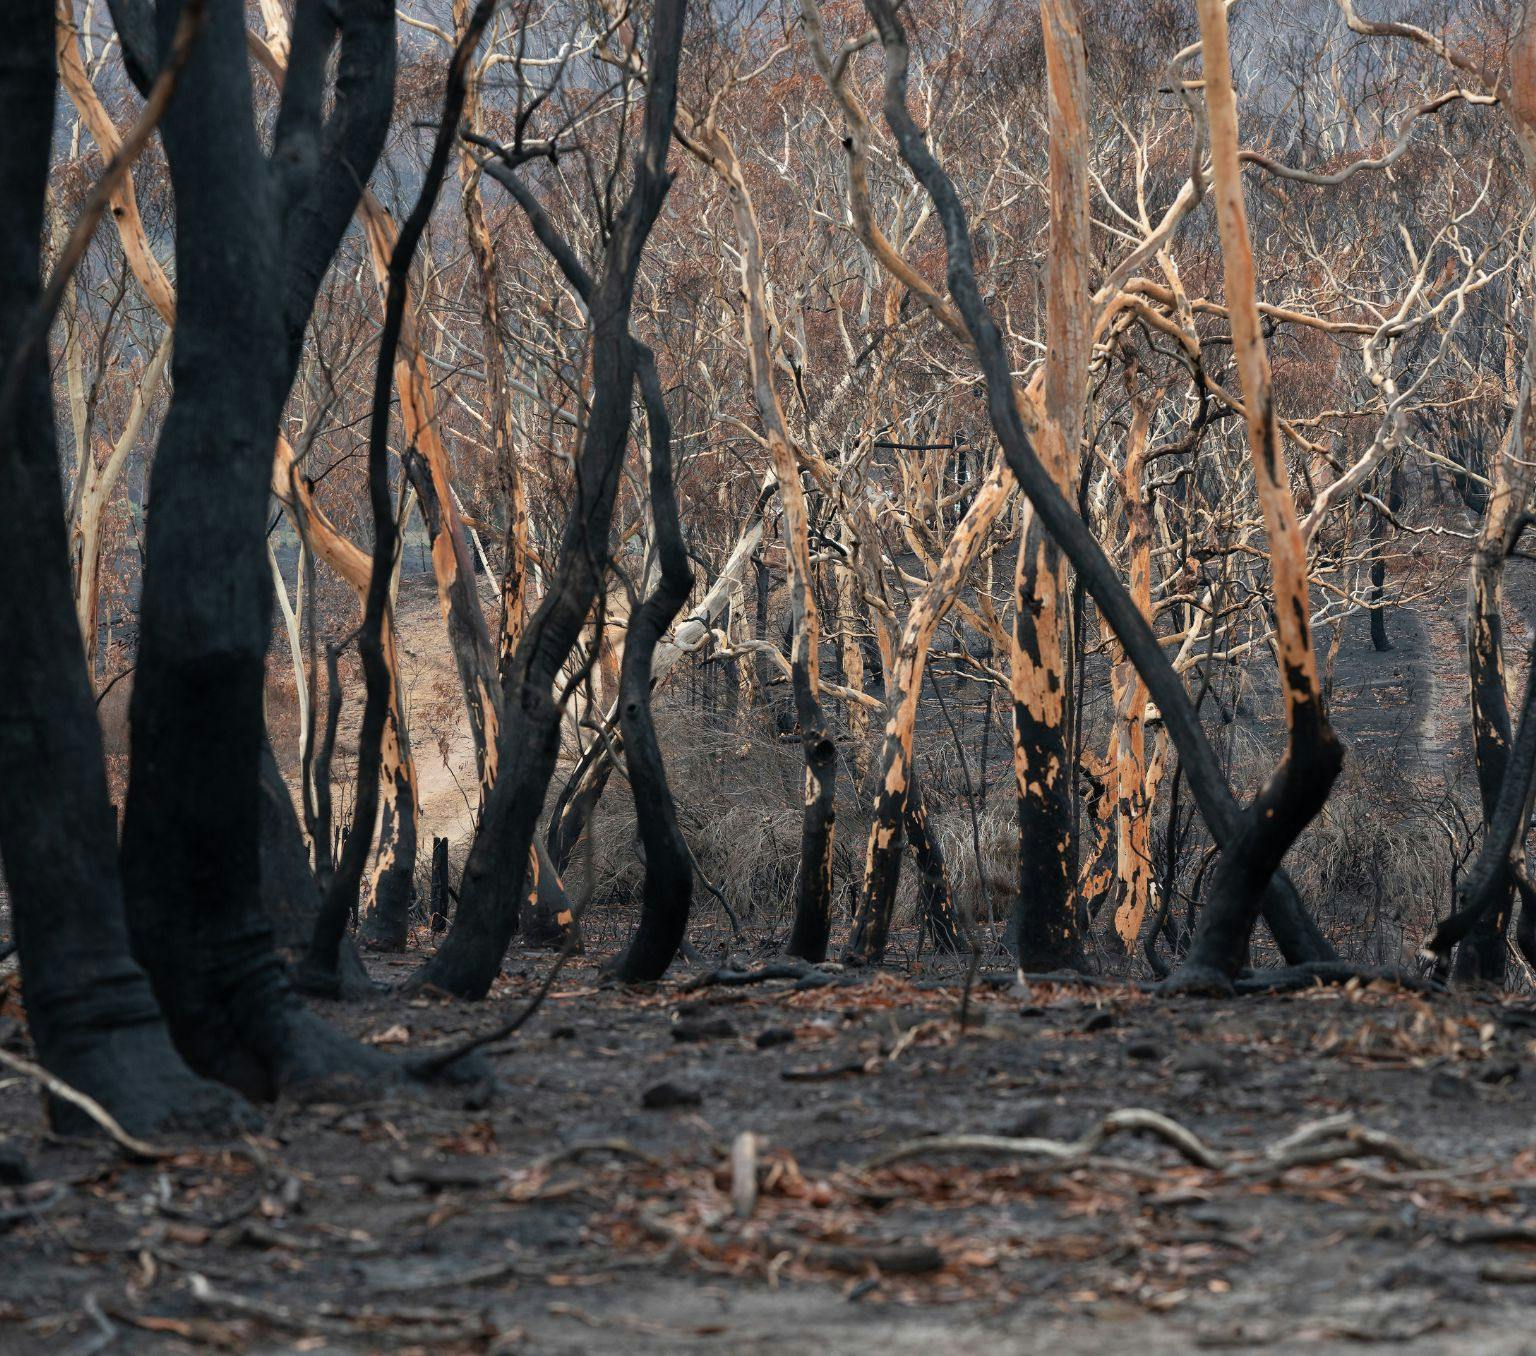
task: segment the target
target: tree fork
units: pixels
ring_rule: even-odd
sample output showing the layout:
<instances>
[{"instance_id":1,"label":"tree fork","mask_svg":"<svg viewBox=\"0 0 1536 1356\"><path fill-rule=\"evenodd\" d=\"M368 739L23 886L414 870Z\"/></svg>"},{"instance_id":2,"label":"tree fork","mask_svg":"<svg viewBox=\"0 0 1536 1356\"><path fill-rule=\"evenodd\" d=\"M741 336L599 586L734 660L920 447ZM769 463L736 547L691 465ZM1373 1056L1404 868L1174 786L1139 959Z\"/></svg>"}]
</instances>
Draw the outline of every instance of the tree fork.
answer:
<instances>
[{"instance_id":1,"label":"tree fork","mask_svg":"<svg viewBox=\"0 0 1536 1356\"><path fill-rule=\"evenodd\" d=\"M887 52L884 110L902 157L934 201L946 238L948 285L981 362L990 418L1010 469L1049 532L1057 540L1145 681L1179 750L1189 784L1216 839L1224 847L1238 845L1240 813L1188 695L1156 637L1100 547L1037 457L1023 422L1001 336L978 290L966 216L951 181L936 161L906 107L907 46L901 25L885 0L865 0ZM1332 959L1334 952L1305 913L1287 880L1277 871L1264 894L1265 914L1284 952L1301 960Z\"/></svg>"}]
</instances>

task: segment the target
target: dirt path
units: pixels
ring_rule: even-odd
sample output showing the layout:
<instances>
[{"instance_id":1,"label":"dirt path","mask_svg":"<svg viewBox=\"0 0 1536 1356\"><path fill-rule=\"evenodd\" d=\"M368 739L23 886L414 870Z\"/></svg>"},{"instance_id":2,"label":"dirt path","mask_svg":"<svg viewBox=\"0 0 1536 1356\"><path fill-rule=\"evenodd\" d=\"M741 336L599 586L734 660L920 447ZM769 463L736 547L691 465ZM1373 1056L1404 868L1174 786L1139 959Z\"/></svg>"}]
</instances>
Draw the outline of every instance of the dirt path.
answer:
<instances>
[{"instance_id":1,"label":"dirt path","mask_svg":"<svg viewBox=\"0 0 1536 1356\"><path fill-rule=\"evenodd\" d=\"M332 1089L318 1105L274 1108L260 1168L254 1155L191 1151L161 1166L126 1165L100 1147L47 1143L31 1089L0 1085L0 1116L48 1186L0 1199L9 1265L0 1275L0 1352L85 1351L105 1315L117 1351L748 1352L1192 1351L1529 1352L1536 1279L1525 1238L1536 1238L1536 1083L1529 1068L1536 1013L1525 1007L1379 991L1320 991L1273 999L1156 1001L1137 991L1039 986L1027 995L980 991L975 1024L959 1034L956 991L885 975L855 986L602 990L585 962L567 969L547 1007L507 1051L494 1054L495 1092L381 1100L376 1089ZM1195 1165L1158 1140L1119 1134L1087 1165L1038 1172L1019 1160L930 1154L860 1173L856 1165L902 1140L958 1132L1074 1138L1117 1107L1146 1107L1173 1117L1226 1157L1252 1156L1304 1124L1343 1112L1460 1172L1421 1172L1371 1155L1243 1178ZM532 957L487 1007L392 1000L331 1015L387 1047L474 1029L523 1000L548 962ZM750 1220L732 1214L729 1154L742 1131L762 1137L760 1196ZM928 1270L907 1274L827 1250L902 1247ZM648 1110L646 1091L664 1083L683 1104Z\"/></svg>"}]
</instances>

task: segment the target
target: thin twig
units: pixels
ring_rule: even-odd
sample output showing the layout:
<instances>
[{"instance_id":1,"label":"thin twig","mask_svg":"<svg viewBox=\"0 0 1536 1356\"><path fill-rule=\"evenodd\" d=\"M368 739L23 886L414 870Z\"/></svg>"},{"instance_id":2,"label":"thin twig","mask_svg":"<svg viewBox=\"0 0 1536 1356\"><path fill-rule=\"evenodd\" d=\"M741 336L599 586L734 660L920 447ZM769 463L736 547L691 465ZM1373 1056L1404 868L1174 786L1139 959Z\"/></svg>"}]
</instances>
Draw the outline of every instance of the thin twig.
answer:
<instances>
[{"instance_id":1,"label":"thin twig","mask_svg":"<svg viewBox=\"0 0 1536 1356\"><path fill-rule=\"evenodd\" d=\"M164 116L202 25L206 0L185 0L169 49L139 116L89 192L54 269L23 328L22 333L0 387L0 427L8 427L33 354L45 341L69 282L79 264L116 189Z\"/></svg>"}]
</instances>

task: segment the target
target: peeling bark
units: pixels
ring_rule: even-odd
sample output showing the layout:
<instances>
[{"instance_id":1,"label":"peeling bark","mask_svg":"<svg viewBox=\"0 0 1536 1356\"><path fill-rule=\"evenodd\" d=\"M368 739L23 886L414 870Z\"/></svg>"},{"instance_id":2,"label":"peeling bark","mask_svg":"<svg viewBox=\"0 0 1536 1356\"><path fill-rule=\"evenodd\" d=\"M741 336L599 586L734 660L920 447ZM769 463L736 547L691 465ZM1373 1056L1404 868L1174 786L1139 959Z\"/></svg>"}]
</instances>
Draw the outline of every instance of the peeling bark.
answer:
<instances>
[{"instance_id":1,"label":"peeling bark","mask_svg":"<svg viewBox=\"0 0 1536 1356\"><path fill-rule=\"evenodd\" d=\"M1288 743L1281 761L1242 816L1235 844L1224 845L1188 956L1171 983L1195 986L1228 984L1242 966L1267 884L1290 846L1321 808L1343 763L1343 748L1327 721L1311 634L1307 553L1290 488L1275 411L1268 355L1262 334L1240 169L1237 120L1224 0L1199 0L1215 199L1235 357L1246 407L1246 423L1257 491L1268 539L1280 681L1286 712Z\"/></svg>"},{"instance_id":2,"label":"peeling bark","mask_svg":"<svg viewBox=\"0 0 1536 1356\"><path fill-rule=\"evenodd\" d=\"M1010 918L1009 939L1021 970L1053 971L1083 966L1081 927L1075 877L1075 813L1072 772L1071 598L1066 557L1028 510L1015 569L1014 622L1010 637L1010 682L1014 719L1014 769L1019 811L1019 893ZM1044 418L1038 444L1042 461L1063 494L1071 494L1077 478L1089 365L1092 354L1086 104L1086 59L1074 0L1040 0L1047 77L1050 219L1045 330L1049 338L1043 377Z\"/></svg>"}]
</instances>

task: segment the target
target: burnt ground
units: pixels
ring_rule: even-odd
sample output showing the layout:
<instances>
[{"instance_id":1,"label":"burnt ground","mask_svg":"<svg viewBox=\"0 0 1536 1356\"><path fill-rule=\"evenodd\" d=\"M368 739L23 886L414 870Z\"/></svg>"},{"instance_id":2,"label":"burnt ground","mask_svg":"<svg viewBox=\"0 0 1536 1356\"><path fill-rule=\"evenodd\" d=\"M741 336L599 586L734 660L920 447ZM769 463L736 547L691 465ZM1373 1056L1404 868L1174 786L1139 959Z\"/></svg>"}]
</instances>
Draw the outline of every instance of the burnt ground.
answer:
<instances>
[{"instance_id":1,"label":"burnt ground","mask_svg":"<svg viewBox=\"0 0 1536 1356\"><path fill-rule=\"evenodd\" d=\"M1027 993L979 983L963 1030L956 983L888 974L797 988L794 980L688 990L689 975L638 990L601 989L593 961L569 963L534 1020L489 1056L496 1087L393 1097L370 1088L328 1089L316 1103L273 1107L263 1136L233 1149L188 1148L159 1163L132 1163L105 1144L49 1140L32 1087L0 1077L0 1116L38 1182L0 1190L0 1352L668 1352L1269 1351L1536 1352L1536 1012L1522 1000L1422 995L1378 984L1229 1000L1156 998L1137 988L1036 983ZM358 1036L400 1050L483 1028L527 1002L550 960L526 955L484 1006L389 996L329 1013ZM900 1142L960 1132L1076 1140L1113 1110L1160 1111L1196 1134L1216 1157L1203 1167L1158 1138L1127 1130L1073 1162L922 1151L881 1168L862 1165ZM1342 1113L1354 1128L1325 1135L1319 1162L1287 1167L1263 1155L1298 1128ZM733 1212L731 1150L745 1131L759 1137L756 1205L744 1219ZM646 1108L646 1091L669 1082L680 1105ZM381 973L400 975L408 958L374 960Z\"/></svg>"}]
</instances>

